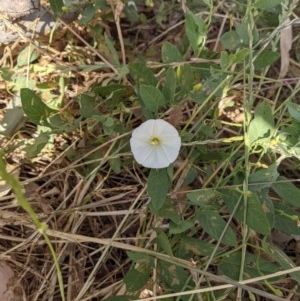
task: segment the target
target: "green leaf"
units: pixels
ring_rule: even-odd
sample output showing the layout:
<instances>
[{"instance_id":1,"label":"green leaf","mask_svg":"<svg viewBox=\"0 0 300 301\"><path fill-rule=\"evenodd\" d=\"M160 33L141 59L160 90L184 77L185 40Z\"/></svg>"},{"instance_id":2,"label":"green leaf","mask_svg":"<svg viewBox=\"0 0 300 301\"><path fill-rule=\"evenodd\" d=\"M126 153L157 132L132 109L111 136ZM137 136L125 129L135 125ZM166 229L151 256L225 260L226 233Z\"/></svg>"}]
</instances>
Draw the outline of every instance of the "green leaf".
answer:
<instances>
[{"instance_id":1,"label":"green leaf","mask_svg":"<svg viewBox=\"0 0 300 301\"><path fill-rule=\"evenodd\" d=\"M119 174L121 172L122 168L122 162L120 157L116 157L118 158L113 158L109 159L109 163L112 170L115 174Z\"/></svg>"},{"instance_id":2,"label":"green leaf","mask_svg":"<svg viewBox=\"0 0 300 301\"><path fill-rule=\"evenodd\" d=\"M263 248L266 253L273 259L284 269L289 269L297 267L297 265L281 250L274 245L273 244L269 244L264 240L263 239L262 246ZM290 277L300 283L300 272L290 273Z\"/></svg>"},{"instance_id":3,"label":"green leaf","mask_svg":"<svg viewBox=\"0 0 300 301\"><path fill-rule=\"evenodd\" d=\"M18 76L15 81L15 85L14 90L17 91L22 90L20 89L25 88L34 89L36 85L35 81L27 76Z\"/></svg>"},{"instance_id":4,"label":"green leaf","mask_svg":"<svg viewBox=\"0 0 300 301\"><path fill-rule=\"evenodd\" d=\"M249 46L249 33L248 29L249 25L248 23L242 23L240 24L236 24L235 26L235 30L230 31L225 33L221 36L221 42L225 48L232 51L237 49L238 48ZM253 42L257 41L259 36L258 37L258 32L256 28L253 28L252 32L252 36Z\"/></svg>"},{"instance_id":5,"label":"green leaf","mask_svg":"<svg viewBox=\"0 0 300 301\"><path fill-rule=\"evenodd\" d=\"M273 183L272 188L276 193L278 195L286 202L296 207L300 207L300 189L298 188L293 184L286 178L282 176L280 176L277 183Z\"/></svg>"},{"instance_id":6,"label":"green leaf","mask_svg":"<svg viewBox=\"0 0 300 301\"><path fill-rule=\"evenodd\" d=\"M151 200L151 204L154 210L157 211L161 208L162 208L166 200L168 191L169 191L170 185L170 179L166 168L161 168L163 169L151 169L150 172L148 179L148 195L150 196Z\"/></svg>"},{"instance_id":7,"label":"green leaf","mask_svg":"<svg viewBox=\"0 0 300 301\"><path fill-rule=\"evenodd\" d=\"M273 1L267 0L256 0L254 4L255 7L262 10L269 10L279 5L284 1L282 0L271 0Z\"/></svg>"},{"instance_id":8,"label":"green leaf","mask_svg":"<svg viewBox=\"0 0 300 301\"><path fill-rule=\"evenodd\" d=\"M26 46L19 54L17 60L17 64L19 67L28 65L29 64L36 60L40 55L38 51L34 48L31 46Z\"/></svg>"},{"instance_id":9,"label":"green leaf","mask_svg":"<svg viewBox=\"0 0 300 301\"><path fill-rule=\"evenodd\" d=\"M247 279L269 274L274 273L278 271L278 266L265 260L261 257L257 255L246 253L244 268L244 272L243 279ZM230 254L223 257L220 264L218 268L218 275L225 275L231 279L238 280L241 267L241 252Z\"/></svg>"},{"instance_id":10,"label":"green leaf","mask_svg":"<svg viewBox=\"0 0 300 301\"><path fill-rule=\"evenodd\" d=\"M194 227L194 223L190 221L186 220L180 220L179 222L175 223L171 221L169 225L169 228L170 234L179 234L185 232L185 231Z\"/></svg>"},{"instance_id":11,"label":"green leaf","mask_svg":"<svg viewBox=\"0 0 300 301\"><path fill-rule=\"evenodd\" d=\"M256 70L262 70L272 65L280 56L277 52L270 51L268 50L264 50L258 55L254 61L254 66Z\"/></svg>"},{"instance_id":12,"label":"green leaf","mask_svg":"<svg viewBox=\"0 0 300 301\"><path fill-rule=\"evenodd\" d=\"M220 40L225 49L231 50L232 51L237 49L240 45L239 37L236 31L234 30L227 32L222 35Z\"/></svg>"},{"instance_id":13,"label":"green leaf","mask_svg":"<svg viewBox=\"0 0 300 301\"><path fill-rule=\"evenodd\" d=\"M241 48L243 49L239 49L236 53L230 55L231 59L233 64L238 63L244 62L244 60L248 57L249 53L249 49L247 48Z\"/></svg>"},{"instance_id":14,"label":"green leaf","mask_svg":"<svg viewBox=\"0 0 300 301\"><path fill-rule=\"evenodd\" d=\"M58 114L54 114L48 118L46 124L50 127L57 133L69 133L75 130L79 127L81 119L81 118L76 119L71 122L68 122L64 119Z\"/></svg>"},{"instance_id":15,"label":"green leaf","mask_svg":"<svg viewBox=\"0 0 300 301\"><path fill-rule=\"evenodd\" d=\"M247 225L258 233L261 234L266 235L270 234L271 230L271 227L265 211L266 208L262 206L262 205L256 193L254 193L248 198L247 211L247 216L246 221Z\"/></svg>"},{"instance_id":16,"label":"green leaf","mask_svg":"<svg viewBox=\"0 0 300 301\"><path fill-rule=\"evenodd\" d=\"M269 189L267 188L256 192L256 194L262 206L263 210L266 214L267 219L271 229L273 229L275 224L275 214L274 205L272 200L269 195Z\"/></svg>"},{"instance_id":17,"label":"green leaf","mask_svg":"<svg viewBox=\"0 0 300 301\"><path fill-rule=\"evenodd\" d=\"M186 64L182 66L178 66L177 69L176 74L177 72L178 83L182 89L188 93L189 93L193 90L194 82L194 78L192 70L190 65Z\"/></svg>"},{"instance_id":18,"label":"green leaf","mask_svg":"<svg viewBox=\"0 0 300 301\"><path fill-rule=\"evenodd\" d=\"M216 210L198 210L197 214L197 218L199 221L205 232L207 232L210 236L216 240L219 240L223 231L226 226L226 223ZM223 237L221 241L223 243L230 246L235 246L237 242L236 239L235 235L233 231L230 227L228 227L226 232Z\"/></svg>"},{"instance_id":19,"label":"green leaf","mask_svg":"<svg viewBox=\"0 0 300 301\"><path fill-rule=\"evenodd\" d=\"M300 216L299 212L296 211L292 209L286 204L278 203L279 202L274 202L275 214L275 229L282 231L282 232L294 235L300 235ZM298 205L297 209L300 206Z\"/></svg>"},{"instance_id":20,"label":"green leaf","mask_svg":"<svg viewBox=\"0 0 300 301\"><path fill-rule=\"evenodd\" d=\"M164 63L168 63L181 62L183 59L181 54L175 45L174 45L169 42L165 42L162 47L161 56L162 56L162 60Z\"/></svg>"},{"instance_id":21,"label":"green leaf","mask_svg":"<svg viewBox=\"0 0 300 301\"><path fill-rule=\"evenodd\" d=\"M231 67L233 63L234 64L244 62L244 60L248 57L249 53L249 49L247 48L243 48L238 50L237 49L236 53L232 53L228 55L229 54L225 51L223 51L221 52L220 63L221 68L225 70Z\"/></svg>"},{"instance_id":22,"label":"green leaf","mask_svg":"<svg viewBox=\"0 0 300 301\"><path fill-rule=\"evenodd\" d=\"M107 0L95 0L95 6L96 8L101 10L108 9L109 7L108 3L107 5Z\"/></svg>"},{"instance_id":23,"label":"green leaf","mask_svg":"<svg viewBox=\"0 0 300 301\"><path fill-rule=\"evenodd\" d=\"M239 43L244 46L248 46L249 44L250 37L249 36L249 28L250 26L248 22L244 22L246 23L237 24L236 23L235 28L239 38ZM252 30L251 37L254 43L258 40L259 36L256 28L255 26Z\"/></svg>"},{"instance_id":24,"label":"green leaf","mask_svg":"<svg viewBox=\"0 0 300 301\"><path fill-rule=\"evenodd\" d=\"M176 75L174 69L170 67L170 68L167 69L166 76L165 84L164 85L162 91L166 100L169 102L173 103L174 101L175 92L176 88Z\"/></svg>"},{"instance_id":25,"label":"green leaf","mask_svg":"<svg viewBox=\"0 0 300 301\"><path fill-rule=\"evenodd\" d=\"M300 61L300 51L297 51L295 54L297 62L299 63ZM300 39L298 39L295 46L297 48L295 49L300 49Z\"/></svg>"},{"instance_id":26,"label":"green leaf","mask_svg":"<svg viewBox=\"0 0 300 301\"><path fill-rule=\"evenodd\" d=\"M210 256L213 252L215 248L215 245L203 240L199 240L198 238L193 238L185 236L181 238L180 239L178 254L186 254L188 258L192 258L196 255L201 256Z\"/></svg>"},{"instance_id":27,"label":"green leaf","mask_svg":"<svg viewBox=\"0 0 300 301\"><path fill-rule=\"evenodd\" d=\"M131 260L136 263L138 262L139 263L144 266L149 267L154 267L154 258L150 256L149 255L144 253L136 252L127 251L126 253Z\"/></svg>"},{"instance_id":28,"label":"green leaf","mask_svg":"<svg viewBox=\"0 0 300 301\"><path fill-rule=\"evenodd\" d=\"M135 92L132 86L128 85L116 84L111 84L107 86L97 86L93 88L93 92L105 98L105 100L111 99L117 102L124 102L124 99L128 99L131 96L135 94ZM111 103L110 101L109 104Z\"/></svg>"},{"instance_id":29,"label":"green leaf","mask_svg":"<svg viewBox=\"0 0 300 301\"><path fill-rule=\"evenodd\" d=\"M222 51L220 57L220 65L223 70L225 70L229 67L230 63L229 59L229 55L227 51Z\"/></svg>"},{"instance_id":30,"label":"green leaf","mask_svg":"<svg viewBox=\"0 0 300 301\"><path fill-rule=\"evenodd\" d=\"M105 41L105 45L107 48L109 52L108 56L112 62L115 66L120 66L119 56L111 40L107 34L104 34Z\"/></svg>"},{"instance_id":31,"label":"green leaf","mask_svg":"<svg viewBox=\"0 0 300 301\"><path fill-rule=\"evenodd\" d=\"M127 2L123 10L124 13L127 21L128 19L130 23L135 23L135 24L139 22L140 20L139 14L134 3L130 2L129 3ZM106 0L105 1L106 3Z\"/></svg>"},{"instance_id":32,"label":"green leaf","mask_svg":"<svg viewBox=\"0 0 300 301\"><path fill-rule=\"evenodd\" d=\"M249 188L251 191L255 191L270 187L277 179L279 175L276 164L273 164L266 168L261 169L249 175Z\"/></svg>"},{"instance_id":33,"label":"green leaf","mask_svg":"<svg viewBox=\"0 0 300 301\"><path fill-rule=\"evenodd\" d=\"M156 239L154 241L156 242L160 249L161 249L167 254L171 256L173 256L172 248L169 240L167 236L163 231L162 229L158 228L155 229L155 230L157 233L158 234Z\"/></svg>"},{"instance_id":34,"label":"green leaf","mask_svg":"<svg viewBox=\"0 0 300 301\"><path fill-rule=\"evenodd\" d=\"M269 209L262 205L258 196L256 193L252 193L247 199L246 218L246 223L249 227L255 231L260 234L266 235L270 233L271 229L271 224L269 223L269 219L267 215L269 213ZM237 202L240 201L241 194L235 191L224 190L223 198L227 208L229 212L233 212ZM234 216L242 222L244 221L244 205L242 200L236 211Z\"/></svg>"},{"instance_id":35,"label":"green leaf","mask_svg":"<svg viewBox=\"0 0 300 301\"><path fill-rule=\"evenodd\" d=\"M87 24L92 20L95 15L96 11L97 10L95 6L90 5L86 7L81 14L82 14L82 16L78 22L79 25L83 25Z\"/></svg>"},{"instance_id":36,"label":"green leaf","mask_svg":"<svg viewBox=\"0 0 300 301\"><path fill-rule=\"evenodd\" d=\"M80 109L80 115L84 118L90 118L98 112L97 109L97 104L96 100L94 96L91 96L85 93L83 94L81 94L79 99Z\"/></svg>"},{"instance_id":37,"label":"green leaf","mask_svg":"<svg viewBox=\"0 0 300 301\"><path fill-rule=\"evenodd\" d=\"M221 194L217 191L213 189L199 189L201 190L196 190L188 193L187 196L190 202L198 206L205 207L209 206L213 204L220 198Z\"/></svg>"},{"instance_id":38,"label":"green leaf","mask_svg":"<svg viewBox=\"0 0 300 301\"><path fill-rule=\"evenodd\" d=\"M116 119L112 117L108 116L109 117L106 117L102 124L103 124L103 129L104 133L108 135L112 135L114 134L114 130Z\"/></svg>"},{"instance_id":39,"label":"green leaf","mask_svg":"<svg viewBox=\"0 0 300 301\"><path fill-rule=\"evenodd\" d=\"M202 0L204 4L205 4L211 9L213 7L213 3L212 0Z\"/></svg>"},{"instance_id":40,"label":"green leaf","mask_svg":"<svg viewBox=\"0 0 300 301\"><path fill-rule=\"evenodd\" d=\"M27 88L23 88L20 93L23 110L31 121L32 122L38 125L43 125L51 114L58 111L49 107L40 99L38 95L35 94L35 92Z\"/></svg>"},{"instance_id":41,"label":"green leaf","mask_svg":"<svg viewBox=\"0 0 300 301\"><path fill-rule=\"evenodd\" d=\"M25 153L27 158L35 158L41 151L50 141L51 134L48 132L41 132L32 144L27 144L24 148Z\"/></svg>"},{"instance_id":42,"label":"green leaf","mask_svg":"<svg viewBox=\"0 0 300 301\"><path fill-rule=\"evenodd\" d=\"M50 0L50 4L52 9L55 16L57 16L61 15L62 11L63 11L62 9L64 5L63 0Z\"/></svg>"},{"instance_id":43,"label":"green leaf","mask_svg":"<svg viewBox=\"0 0 300 301\"><path fill-rule=\"evenodd\" d=\"M185 178L183 184L183 186L187 186L193 183L194 183L194 182L198 177L198 170L196 168L198 167L190 166L188 167L186 168L188 168L188 172L186 173Z\"/></svg>"},{"instance_id":44,"label":"green leaf","mask_svg":"<svg viewBox=\"0 0 300 301\"><path fill-rule=\"evenodd\" d=\"M186 33L193 50L197 56L198 56L203 47L204 47L206 39L206 34L207 28L205 23L201 18L200 16L196 16L190 12L189 11L186 15L185 23Z\"/></svg>"},{"instance_id":45,"label":"green leaf","mask_svg":"<svg viewBox=\"0 0 300 301\"><path fill-rule=\"evenodd\" d=\"M149 279L149 271L140 271L136 269L132 269L128 271L123 280L126 285L126 287L129 292L133 292L137 291L141 289L145 286Z\"/></svg>"},{"instance_id":46,"label":"green leaf","mask_svg":"<svg viewBox=\"0 0 300 301\"><path fill-rule=\"evenodd\" d=\"M174 207L174 202L167 198L165 204L164 202L164 206L157 212L158 216L163 218L165 219L169 219L175 223L175 224L180 223L181 219L178 212L177 211L175 205Z\"/></svg>"},{"instance_id":47,"label":"green leaf","mask_svg":"<svg viewBox=\"0 0 300 301\"><path fill-rule=\"evenodd\" d=\"M130 74L134 80L136 84L140 85L143 84L155 86L157 85L158 81L155 76L153 71L145 66L143 63L129 63L128 66Z\"/></svg>"},{"instance_id":48,"label":"green leaf","mask_svg":"<svg viewBox=\"0 0 300 301\"><path fill-rule=\"evenodd\" d=\"M187 286L187 280L189 276L186 270L180 266L163 261L159 260L157 265L157 269L159 278L165 285L165 286L173 290L171 291L178 292L183 291Z\"/></svg>"},{"instance_id":49,"label":"green leaf","mask_svg":"<svg viewBox=\"0 0 300 301\"><path fill-rule=\"evenodd\" d=\"M157 113L159 109L163 107L166 103L164 96L160 91L160 90L153 86L147 85L141 85L139 92L141 98L145 107L152 112Z\"/></svg>"},{"instance_id":50,"label":"green leaf","mask_svg":"<svg viewBox=\"0 0 300 301\"><path fill-rule=\"evenodd\" d=\"M259 140L260 143L267 142L270 140L273 134L274 130L274 119L272 109L270 105L267 101L262 101L257 107L254 114L254 118L250 123L248 135L249 135L249 140L250 144L252 144L258 140Z\"/></svg>"},{"instance_id":51,"label":"green leaf","mask_svg":"<svg viewBox=\"0 0 300 301\"><path fill-rule=\"evenodd\" d=\"M300 122L300 105L294 103L289 101L289 102L286 103L286 105L288 109L288 111L292 118L293 118L298 122Z\"/></svg>"}]
</instances>

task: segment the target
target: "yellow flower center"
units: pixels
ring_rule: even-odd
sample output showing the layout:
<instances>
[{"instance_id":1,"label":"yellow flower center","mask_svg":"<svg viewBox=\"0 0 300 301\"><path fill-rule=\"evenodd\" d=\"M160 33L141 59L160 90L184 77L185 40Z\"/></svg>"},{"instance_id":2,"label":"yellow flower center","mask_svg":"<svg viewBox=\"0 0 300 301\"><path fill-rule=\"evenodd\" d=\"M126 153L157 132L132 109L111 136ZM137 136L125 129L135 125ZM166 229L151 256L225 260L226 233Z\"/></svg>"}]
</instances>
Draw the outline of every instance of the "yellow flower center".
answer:
<instances>
[{"instance_id":1,"label":"yellow flower center","mask_svg":"<svg viewBox=\"0 0 300 301\"><path fill-rule=\"evenodd\" d=\"M157 137L152 137L150 141L151 144L156 146L160 144L161 142L159 138Z\"/></svg>"}]
</instances>

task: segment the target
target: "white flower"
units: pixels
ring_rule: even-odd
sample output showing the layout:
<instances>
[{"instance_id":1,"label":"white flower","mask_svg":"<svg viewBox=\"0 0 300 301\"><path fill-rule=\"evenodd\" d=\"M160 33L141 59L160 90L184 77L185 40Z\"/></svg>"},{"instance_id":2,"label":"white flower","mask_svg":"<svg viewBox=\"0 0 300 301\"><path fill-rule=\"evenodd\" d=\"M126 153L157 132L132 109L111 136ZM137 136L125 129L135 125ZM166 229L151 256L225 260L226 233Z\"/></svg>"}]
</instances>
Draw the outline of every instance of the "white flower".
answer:
<instances>
[{"instance_id":1,"label":"white flower","mask_svg":"<svg viewBox=\"0 0 300 301\"><path fill-rule=\"evenodd\" d=\"M155 119L157 120L150 119L140 125L138 128L134 129L130 141L131 150L136 161L145 167L152 168L164 168L169 166L178 156L181 144L181 140L177 131L174 126L165 121L161 119Z\"/></svg>"}]
</instances>

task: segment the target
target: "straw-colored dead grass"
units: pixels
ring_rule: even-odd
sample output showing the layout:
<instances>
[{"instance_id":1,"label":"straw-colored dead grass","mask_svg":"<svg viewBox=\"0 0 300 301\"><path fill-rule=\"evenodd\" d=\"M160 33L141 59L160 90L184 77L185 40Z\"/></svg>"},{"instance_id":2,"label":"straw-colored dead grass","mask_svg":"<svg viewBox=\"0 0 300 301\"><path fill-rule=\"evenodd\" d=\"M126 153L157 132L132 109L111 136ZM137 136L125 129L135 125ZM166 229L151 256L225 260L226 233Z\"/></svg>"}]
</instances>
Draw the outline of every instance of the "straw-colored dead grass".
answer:
<instances>
[{"instance_id":1,"label":"straw-colored dead grass","mask_svg":"<svg viewBox=\"0 0 300 301\"><path fill-rule=\"evenodd\" d=\"M145 248L145 252L153 248L151 241L156 235L152 229L154 220L147 208L146 175L142 169L137 169L129 164L118 173L112 171L107 158L118 155L125 159L130 157L128 153L115 154L112 148L123 136L115 136L103 144L98 143L86 124L81 128L67 135L57 136L52 146L42 152L33 160L27 160L21 146L33 136L36 128L28 122L22 124L21 131L11 139L3 139L0 146L7 153L6 158L19 178L24 188L24 192L41 221L45 222L49 228L48 234L54 247L60 264L67 301L101 300L106 297L125 293L125 287L122 281L131 264L126 252ZM37 301L57 301L61 299L58 283L58 276L51 255L43 237L27 214L17 204L12 193L7 189L1 193L0 206L0 259L10 265L18 276L18 282L24 289L24 300ZM44 66L50 63L72 70L66 81L63 105L67 117L73 118L78 115L79 108L74 99L77 95L90 89L91 85L96 83L100 86L116 79L115 70L85 72L78 69L77 63L93 64L102 60L101 43L96 51L87 45L90 37L85 28L74 25L60 35L58 30L54 32L54 41L47 47L47 36L37 50L41 52L38 65ZM124 24L123 35L135 41L135 45L127 45L126 55L129 60L143 51L154 60L160 56L159 50L162 41L176 41L183 32L182 14L170 12L168 18L172 21L173 31L162 27L158 30L152 25L130 28L128 24ZM176 166L174 188L170 195L180 201L191 188L183 185L187 161L180 158ZM193 117L199 107L188 103L170 113L170 122L182 124ZM2 65L7 68L12 68L20 49L28 43L19 41L13 45L2 47ZM232 99L236 100L235 115L221 109L220 114L229 124L233 122L240 123L241 104L238 97L245 87L239 86L235 91ZM221 168L212 164L212 177L204 180L199 167L196 186L208 187ZM239 132L238 128L227 125L221 129L216 138L235 136ZM48 81L56 82L61 72L57 70L44 76L33 74L39 82ZM209 42L215 50L219 47L219 27L212 30L212 36ZM9 92L1 90L1 106L5 107L12 96ZM117 31L118 27L108 25L105 29L111 33L115 28L115 36L120 42L122 38ZM282 290L286 289L292 293L295 283L282 284ZM151 297L153 283L149 283L149 295L145 288L141 296ZM287 82L285 93L292 87L293 79ZM266 84L264 97L273 89ZM299 170L293 170L293 178L299 178ZM290 170L290 162L286 160L287 173L288 177ZM150 16L154 12L149 8L144 12ZM187 266L192 270L193 262L186 261ZM101 132L101 128L94 126L94 133ZM220 27L224 19L226 15L220 15ZM140 115L138 111L132 123L136 122ZM74 160L70 159L70 153L74 154ZM228 173L234 168L228 165ZM72 39L72 46L67 42ZM159 225L160 221L155 221Z\"/></svg>"}]
</instances>

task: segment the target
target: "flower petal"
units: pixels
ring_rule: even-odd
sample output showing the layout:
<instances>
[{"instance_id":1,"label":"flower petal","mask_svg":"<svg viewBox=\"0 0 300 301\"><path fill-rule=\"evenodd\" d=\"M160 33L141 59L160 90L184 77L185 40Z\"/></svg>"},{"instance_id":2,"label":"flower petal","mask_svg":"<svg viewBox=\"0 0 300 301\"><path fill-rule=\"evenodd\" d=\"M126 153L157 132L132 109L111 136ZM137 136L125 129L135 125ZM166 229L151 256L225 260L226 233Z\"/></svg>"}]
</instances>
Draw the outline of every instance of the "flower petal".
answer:
<instances>
[{"instance_id":1,"label":"flower petal","mask_svg":"<svg viewBox=\"0 0 300 301\"><path fill-rule=\"evenodd\" d=\"M162 144L161 149L162 153L163 152L169 163L170 164L174 162L178 156L180 148L180 141L179 139L179 145ZM173 141L177 143L178 141Z\"/></svg>"},{"instance_id":2,"label":"flower petal","mask_svg":"<svg viewBox=\"0 0 300 301\"><path fill-rule=\"evenodd\" d=\"M134 137L133 136L130 140L130 144L132 152L137 162L140 163L144 161L145 157L147 157L152 150L148 142L138 139L137 139Z\"/></svg>"},{"instance_id":3,"label":"flower petal","mask_svg":"<svg viewBox=\"0 0 300 301\"><path fill-rule=\"evenodd\" d=\"M178 136L178 132L174 126L164 120L160 119L156 119L155 121L154 119L153 133L156 137L156 135L162 138L165 137L174 136Z\"/></svg>"},{"instance_id":4,"label":"flower petal","mask_svg":"<svg viewBox=\"0 0 300 301\"><path fill-rule=\"evenodd\" d=\"M146 139L147 139L148 141L149 137L153 136L153 129L155 124L155 120L147 120L147 121L141 124L140 126L133 130L132 135L132 137L138 138L143 140Z\"/></svg>"},{"instance_id":5,"label":"flower petal","mask_svg":"<svg viewBox=\"0 0 300 301\"><path fill-rule=\"evenodd\" d=\"M133 155L137 162L142 165L146 167L153 168L164 168L168 166L175 161L179 153L180 148L181 144L181 140L177 131L172 125L165 121L160 119L155 120L151 119L143 123L137 128L133 131L132 136L130 140L130 144ZM153 138L158 139L159 143L154 145L151 142Z\"/></svg>"},{"instance_id":6,"label":"flower petal","mask_svg":"<svg viewBox=\"0 0 300 301\"><path fill-rule=\"evenodd\" d=\"M160 148L153 148L150 154L145 159L141 164L145 167L152 168L164 168L169 166L170 164L169 160L168 159L164 153L162 153Z\"/></svg>"}]
</instances>

